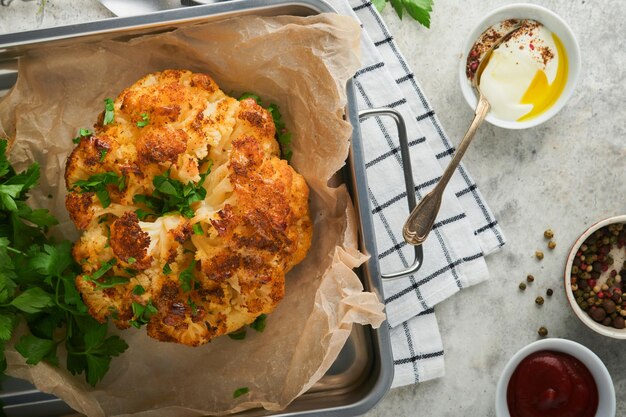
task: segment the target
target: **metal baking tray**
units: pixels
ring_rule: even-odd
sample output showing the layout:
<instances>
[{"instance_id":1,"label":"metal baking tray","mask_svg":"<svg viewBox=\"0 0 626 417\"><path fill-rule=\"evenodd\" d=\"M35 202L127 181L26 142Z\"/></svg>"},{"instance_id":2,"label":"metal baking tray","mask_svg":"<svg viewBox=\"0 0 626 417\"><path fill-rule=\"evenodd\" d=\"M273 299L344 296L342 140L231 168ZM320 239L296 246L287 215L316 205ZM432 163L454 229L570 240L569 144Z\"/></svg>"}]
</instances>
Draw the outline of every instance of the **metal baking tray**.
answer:
<instances>
[{"instance_id":1,"label":"metal baking tray","mask_svg":"<svg viewBox=\"0 0 626 417\"><path fill-rule=\"evenodd\" d=\"M0 35L0 96L7 92L17 79L17 59L28 50L53 46L99 41L106 39L128 39L137 36L168 31L187 25L251 14L268 16L281 15L307 16L326 12L337 13L334 9L322 0L235 0L225 2L164 11L142 16L118 18L4 35ZM236 414L238 416L310 416L341 417L361 415L374 407L390 388L393 376L393 364L388 325L384 323L379 329L356 325L337 359L327 373L308 391L296 399L284 410L277 412L255 409ZM376 294L383 301L382 279L403 276L417 271L422 262L422 247L416 247L414 263L406 270L384 274L379 269L373 222L369 200L359 122L359 118L391 116L398 125L407 189L413 191L407 141L401 116L391 109L373 110L358 114L352 81L347 84L348 101L346 115L353 127L350 155L340 176L348 186L359 217L360 250L370 255L370 259L357 271L366 289ZM51 395L42 393L25 381L5 377L0 380L0 400L8 417L54 417L70 414L74 411L61 400ZM415 205L414 192L408 192L410 209Z\"/></svg>"}]
</instances>

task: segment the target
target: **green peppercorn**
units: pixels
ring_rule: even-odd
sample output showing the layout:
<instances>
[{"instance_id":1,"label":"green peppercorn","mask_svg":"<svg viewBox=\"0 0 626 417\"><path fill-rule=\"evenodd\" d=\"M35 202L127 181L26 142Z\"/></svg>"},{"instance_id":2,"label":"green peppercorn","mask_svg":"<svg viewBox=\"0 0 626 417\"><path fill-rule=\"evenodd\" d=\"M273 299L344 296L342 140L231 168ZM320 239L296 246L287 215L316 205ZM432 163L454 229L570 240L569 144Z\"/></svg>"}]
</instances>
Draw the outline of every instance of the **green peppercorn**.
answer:
<instances>
[{"instance_id":1,"label":"green peppercorn","mask_svg":"<svg viewBox=\"0 0 626 417\"><path fill-rule=\"evenodd\" d=\"M585 310L585 312L588 308L588 303L585 301L583 301L580 305L581 309Z\"/></svg>"},{"instance_id":2,"label":"green peppercorn","mask_svg":"<svg viewBox=\"0 0 626 417\"><path fill-rule=\"evenodd\" d=\"M535 299L535 303L539 305L543 305L544 301L543 297L539 296Z\"/></svg>"},{"instance_id":3,"label":"green peppercorn","mask_svg":"<svg viewBox=\"0 0 626 417\"><path fill-rule=\"evenodd\" d=\"M519 289L523 291L526 289L526 284L523 282L522 281L519 285Z\"/></svg>"},{"instance_id":4,"label":"green peppercorn","mask_svg":"<svg viewBox=\"0 0 626 417\"><path fill-rule=\"evenodd\" d=\"M554 232L550 229L548 229L544 231L544 236L546 239L550 239L554 237Z\"/></svg>"},{"instance_id":5,"label":"green peppercorn","mask_svg":"<svg viewBox=\"0 0 626 417\"><path fill-rule=\"evenodd\" d=\"M544 257L544 253L542 251L538 250L535 252L535 256L538 260L542 260Z\"/></svg>"},{"instance_id":6,"label":"green peppercorn","mask_svg":"<svg viewBox=\"0 0 626 417\"><path fill-rule=\"evenodd\" d=\"M548 335L548 331L547 328L542 326L542 327L539 328L538 331L539 336L544 337Z\"/></svg>"},{"instance_id":7,"label":"green peppercorn","mask_svg":"<svg viewBox=\"0 0 626 417\"><path fill-rule=\"evenodd\" d=\"M550 240L548 243L548 248L552 250L553 249L556 247L556 242L554 240Z\"/></svg>"}]
</instances>

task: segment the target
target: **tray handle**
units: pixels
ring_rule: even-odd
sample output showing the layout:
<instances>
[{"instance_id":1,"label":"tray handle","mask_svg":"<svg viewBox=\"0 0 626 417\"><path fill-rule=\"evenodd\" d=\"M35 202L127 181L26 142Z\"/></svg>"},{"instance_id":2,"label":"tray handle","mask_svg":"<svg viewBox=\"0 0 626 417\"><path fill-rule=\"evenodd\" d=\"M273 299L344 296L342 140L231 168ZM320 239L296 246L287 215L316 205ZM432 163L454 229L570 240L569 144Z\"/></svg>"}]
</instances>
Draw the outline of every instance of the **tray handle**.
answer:
<instances>
[{"instance_id":1,"label":"tray handle","mask_svg":"<svg viewBox=\"0 0 626 417\"><path fill-rule=\"evenodd\" d=\"M359 111L359 121L371 117L377 117L384 116L392 118L396 125L398 133L404 178L405 182L409 212L410 213L416 205L415 188L413 179L407 135L406 125L402 116L399 112L391 108L375 108ZM408 268L398 271L390 273L381 273L382 279L395 279L414 274L419 270L422 264L423 256L423 252L422 245L414 246L415 256L413 263Z\"/></svg>"}]
</instances>

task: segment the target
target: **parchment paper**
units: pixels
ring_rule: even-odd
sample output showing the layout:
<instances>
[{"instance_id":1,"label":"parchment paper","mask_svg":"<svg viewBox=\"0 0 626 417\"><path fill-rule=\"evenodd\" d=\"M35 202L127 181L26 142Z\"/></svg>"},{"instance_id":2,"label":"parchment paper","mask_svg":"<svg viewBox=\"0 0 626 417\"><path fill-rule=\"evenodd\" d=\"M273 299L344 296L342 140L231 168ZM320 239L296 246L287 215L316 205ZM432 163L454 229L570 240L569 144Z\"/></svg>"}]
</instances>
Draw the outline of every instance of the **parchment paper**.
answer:
<instances>
[{"instance_id":1,"label":"parchment paper","mask_svg":"<svg viewBox=\"0 0 626 417\"><path fill-rule=\"evenodd\" d=\"M76 410L88 415L192 416L229 413L260 406L273 410L282 409L322 377L339 353L355 322L378 327L384 319L383 306L374 294L365 292L353 270L367 258L358 252L353 209L345 187L330 188L327 181L342 167L348 153L351 126L343 120L346 82L359 65L359 24L350 18L331 14L305 18L289 17L241 17L127 41L111 41L35 50L20 60L18 83L0 103L0 131L12 139L11 159L19 169L36 160L44 166L40 192L33 196L33 204L50 208L62 222L59 233L71 239L77 236L64 209L65 186L62 178L66 158L73 145L71 141L80 127L91 127L102 110L104 97L113 97L147 73L174 67L210 74L226 93L256 92L267 102L278 103L294 136L292 166L305 177L311 190L310 208L314 226L314 240L307 258L287 275L286 297L269 317L263 334L250 331L243 342L224 337L197 348L155 341L146 336L145 329L119 332L131 347L112 363L110 371L95 390L86 385L83 375L74 377L64 370L45 364L29 367L15 350L7 350L8 374L33 381L38 388L61 397ZM247 386L251 392L233 400L234 389Z\"/></svg>"}]
</instances>

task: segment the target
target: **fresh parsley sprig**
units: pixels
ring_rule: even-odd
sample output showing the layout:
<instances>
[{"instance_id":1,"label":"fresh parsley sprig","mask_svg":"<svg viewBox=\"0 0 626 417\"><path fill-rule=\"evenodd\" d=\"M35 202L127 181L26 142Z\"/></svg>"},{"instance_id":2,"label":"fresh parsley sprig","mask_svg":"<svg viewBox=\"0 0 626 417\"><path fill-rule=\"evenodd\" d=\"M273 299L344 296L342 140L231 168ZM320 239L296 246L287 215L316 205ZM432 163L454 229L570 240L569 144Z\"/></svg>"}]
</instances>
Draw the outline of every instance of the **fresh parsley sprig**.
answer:
<instances>
[{"instance_id":1,"label":"fresh parsley sprig","mask_svg":"<svg viewBox=\"0 0 626 417\"><path fill-rule=\"evenodd\" d=\"M432 11L434 0L372 0L372 2L380 13L389 1L401 20L403 16L403 11L406 11L409 15L411 17L427 28L430 28L430 14Z\"/></svg>"},{"instance_id":2,"label":"fresh parsley sprig","mask_svg":"<svg viewBox=\"0 0 626 417\"><path fill-rule=\"evenodd\" d=\"M137 216L142 220L151 215L156 216L161 216L168 213L177 212L188 218L192 218L195 214L191 206L194 203L205 199L207 191L203 186L206 176L210 173L211 167L211 163L209 163L209 168L202 176L198 183L189 182L185 184L175 179L171 178L169 169L162 175L154 176L153 183L155 189L151 196L139 194L133 196L133 201L138 204L142 204L146 206L149 211L138 209L136 212Z\"/></svg>"},{"instance_id":3,"label":"fresh parsley sprig","mask_svg":"<svg viewBox=\"0 0 626 417\"><path fill-rule=\"evenodd\" d=\"M114 122L114 101L110 98L106 98L105 100L104 98L105 107L105 111L103 120L103 124L105 125L110 124Z\"/></svg>"},{"instance_id":4,"label":"fresh parsley sprig","mask_svg":"<svg viewBox=\"0 0 626 417\"><path fill-rule=\"evenodd\" d=\"M43 361L59 367L58 346L64 346L67 352L66 368L73 374L84 373L88 383L94 385L102 378L109 368L112 358L122 353L129 346L117 336L107 336L107 323L102 324L90 317L74 282L81 269L72 256L72 244L68 241L54 242L47 237L48 228L58 223L47 210L30 208L26 202L29 192L39 181L39 166L33 163L24 173L17 174L6 158L7 140L0 140L0 373L7 367L4 350L7 343L12 343L14 332L20 322L25 322L27 331L15 343L15 348L25 359L27 364L33 365Z\"/></svg>"},{"instance_id":5,"label":"fresh parsley sprig","mask_svg":"<svg viewBox=\"0 0 626 417\"><path fill-rule=\"evenodd\" d=\"M126 187L125 176L120 176L113 172L104 172L106 173L95 174L91 176L86 180L78 180L73 185L73 190L77 190L82 193L89 192L95 192L95 193L103 207L106 208L111 204L110 196L108 186L115 186L119 191L123 191Z\"/></svg>"}]
</instances>

